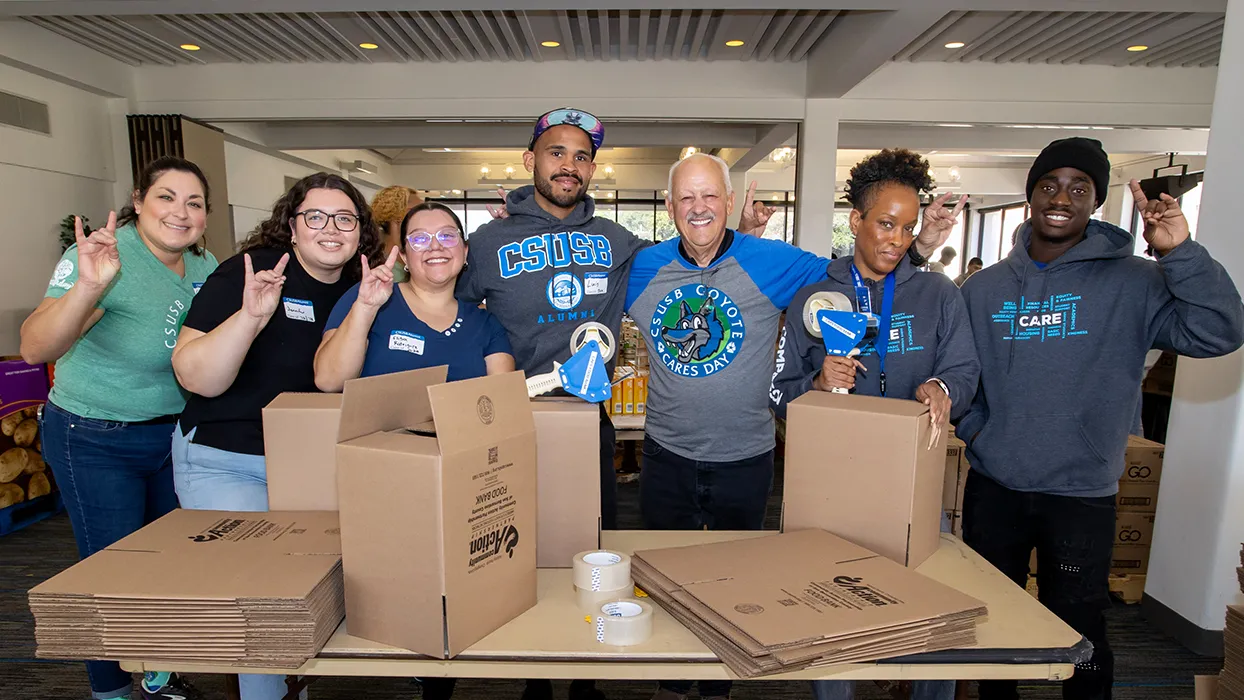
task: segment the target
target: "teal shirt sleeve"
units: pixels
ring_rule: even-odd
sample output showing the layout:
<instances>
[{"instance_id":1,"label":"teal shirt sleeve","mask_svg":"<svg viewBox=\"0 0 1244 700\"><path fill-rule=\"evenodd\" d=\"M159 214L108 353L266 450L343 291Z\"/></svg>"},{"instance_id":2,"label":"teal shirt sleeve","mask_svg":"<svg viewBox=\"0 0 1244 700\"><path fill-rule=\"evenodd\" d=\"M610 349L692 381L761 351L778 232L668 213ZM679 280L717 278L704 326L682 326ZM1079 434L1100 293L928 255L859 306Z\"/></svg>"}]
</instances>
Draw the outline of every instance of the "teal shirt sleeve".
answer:
<instances>
[{"instance_id":1,"label":"teal shirt sleeve","mask_svg":"<svg viewBox=\"0 0 1244 700\"><path fill-rule=\"evenodd\" d=\"M55 267L45 293L45 298L59 298L63 296L75 285L78 279L78 250L76 244L69 247L63 254Z\"/></svg>"}]
</instances>

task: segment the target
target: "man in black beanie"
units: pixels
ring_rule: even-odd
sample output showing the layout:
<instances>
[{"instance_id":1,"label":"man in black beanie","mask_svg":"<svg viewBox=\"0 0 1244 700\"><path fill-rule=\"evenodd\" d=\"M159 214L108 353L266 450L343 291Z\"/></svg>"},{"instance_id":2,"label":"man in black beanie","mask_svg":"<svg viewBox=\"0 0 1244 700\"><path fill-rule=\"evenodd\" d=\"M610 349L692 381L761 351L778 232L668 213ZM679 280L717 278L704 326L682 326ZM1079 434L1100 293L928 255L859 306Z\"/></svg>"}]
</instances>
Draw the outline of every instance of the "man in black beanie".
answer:
<instances>
[{"instance_id":1,"label":"man in black beanie","mask_svg":"<svg viewBox=\"0 0 1244 700\"><path fill-rule=\"evenodd\" d=\"M1244 306L1228 273L1189 234L1188 224L1175 200L1167 195L1149 201L1134 180L1129 185L1144 222L1144 236L1159 256L1156 263L1133 255L1134 239L1129 232L1090 217L1105 200L1111 170L1108 157L1097 140L1073 138L1052 142L1037 158L1026 181L1031 218L1020 227L1015 245L1005 261L976 273L962 285L982 369L978 393L957 428L971 466L964 495L964 541L1022 587L1026 583L1030 553L1036 548L1039 600L1094 644L1093 654L1063 686L1064 698L1110 698L1114 663L1105 632L1104 610L1108 605L1108 579L1115 528L1115 501L1129 431L1134 427L1146 352L1153 347L1199 358L1229 354L1244 343ZM1018 697L1015 682L987 681L979 686L982 700Z\"/></svg>"}]
</instances>

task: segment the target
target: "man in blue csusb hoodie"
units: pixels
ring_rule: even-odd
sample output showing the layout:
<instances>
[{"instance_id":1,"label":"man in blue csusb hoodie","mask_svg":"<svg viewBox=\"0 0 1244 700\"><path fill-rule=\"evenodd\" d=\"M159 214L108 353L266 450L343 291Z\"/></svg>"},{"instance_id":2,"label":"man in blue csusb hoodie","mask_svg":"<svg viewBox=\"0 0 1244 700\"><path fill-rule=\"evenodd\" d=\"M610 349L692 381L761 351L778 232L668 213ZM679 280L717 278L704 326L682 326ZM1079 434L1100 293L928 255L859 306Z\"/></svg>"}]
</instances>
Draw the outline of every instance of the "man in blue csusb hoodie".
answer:
<instances>
[{"instance_id":1,"label":"man in blue csusb hoodie","mask_svg":"<svg viewBox=\"0 0 1244 700\"><path fill-rule=\"evenodd\" d=\"M1110 698L1113 668L1104 621L1115 517L1114 497L1123 468L1126 439L1135 422L1146 352L1155 347L1199 358L1229 354L1244 343L1244 311L1238 291L1225 270L1189 234L1188 224L1174 198L1148 200L1133 180L1131 190L1144 219L1144 235L1158 257L1157 263L1133 256L1134 238L1126 231L1089 217L1105 201L1110 169L1109 159L1097 140L1073 138L1052 142L1037 158L1026 181L1031 213L1007 259L972 276L962 288L982 369L980 389L958 427L971 466L965 490L964 541L1021 586L1027 581L1030 550L1037 549L1039 600L1094 644L1093 658L1081 664L1063 688L1065 698ZM995 681L981 683L980 698L1017 698L1015 682Z\"/></svg>"}]
</instances>

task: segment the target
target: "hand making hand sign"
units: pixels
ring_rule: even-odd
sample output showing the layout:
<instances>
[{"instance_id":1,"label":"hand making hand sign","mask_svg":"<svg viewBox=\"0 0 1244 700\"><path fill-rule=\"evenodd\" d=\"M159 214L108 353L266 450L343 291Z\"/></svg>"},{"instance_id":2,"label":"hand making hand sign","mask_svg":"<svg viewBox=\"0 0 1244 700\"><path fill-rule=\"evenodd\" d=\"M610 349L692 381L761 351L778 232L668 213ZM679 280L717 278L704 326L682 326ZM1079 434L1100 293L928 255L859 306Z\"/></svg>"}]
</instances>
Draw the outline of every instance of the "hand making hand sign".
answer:
<instances>
[{"instance_id":1,"label":"hand making hand sign","mask_svg":"<svg viewBox=\"0 0 1244 700\"><path fill-rule=\"evenodd\" d=\"M493 219L503 219L509 216L505 203L507 200L507 193L503 186L498 186L497 191L503 203L495 209L492 205L486 205L487 210Z\"/></svg>"},{"instance_id":2,"label":"hand making hand sign","mask_svg":"<svg viewBox=\"0 0 1244 700\"><path fill-rule=\"evenodd\" d=\"M1176 199L1165 193L1161 194L1159 199L1147 199L1137 180L1133 179L1129 183L1134 202L1144 221L1144 238L1159 256L1165 255L1190 237L1189 225Z\"/></svg>"},{"instance_id":3,"label":"hand making hand sign","mask_svg":"<svg viewBox=\"0 0 1244 700\"><path fill-rule=\"evenodd\" d=\"M398 247L393 247L386 261L380 267L370 268L365 255L361 256L362 272L362 278L359 288L357 303L374 311L378 309L388 301L393 291L393 270L398 254Z\"/></svg>"},{"instance_id":4,"label":"hand making hand sign","mask_svg":"<svg viewBox=\"0 0 1244 700\"><path fill-rule=\"evenodd\" d=\"M777 209L766 205L762 202L755 201L756 182L752 182L748 188L742 209L740 213L739 231L758 236L762 235L770 219Z\"/></svg>"},{"instance_id":5,"label":"hand making hand sign","mask_svg":"<svg viewBox=\"0 0 1244 700\"><path fill-rule=\"evenodd\" d=\"M271 270L254 271L251 256L244 253L244 266L245 274L243 292L243 309L252 318L266 324L280 304L283 285L286 280L284 272L290 257L286 252Z\"/></svg>"},{"instance_id":6,"label":"hand making hand sign","mask_svg":"<svg viewBox=\"0 0 1244 700\"><path fill-rule=\"evenodd\" d=\"M954 194L947 192L937 198L925 208L922 217L922 224L915 244L918 252L927 257L945 244L966 204L968 198L966 194L962 195L953 210L947 210L945 204Z\"/></svg>"},{"instance_id":7,"label":"hand making hand sign","mask_svg":"<svg viewBox=\"0 0 1244 700\"><path fill-rule=\"evenodd\" d=\"M92 232L90 236L85 235L81 219L75 216L75 234L78 256L78 283L91 291L101 291L109 286L120 270L121 264L115 234L116 224L116 212L110 212L107 224L103 227Z\"/></svg>"}]
</instances>

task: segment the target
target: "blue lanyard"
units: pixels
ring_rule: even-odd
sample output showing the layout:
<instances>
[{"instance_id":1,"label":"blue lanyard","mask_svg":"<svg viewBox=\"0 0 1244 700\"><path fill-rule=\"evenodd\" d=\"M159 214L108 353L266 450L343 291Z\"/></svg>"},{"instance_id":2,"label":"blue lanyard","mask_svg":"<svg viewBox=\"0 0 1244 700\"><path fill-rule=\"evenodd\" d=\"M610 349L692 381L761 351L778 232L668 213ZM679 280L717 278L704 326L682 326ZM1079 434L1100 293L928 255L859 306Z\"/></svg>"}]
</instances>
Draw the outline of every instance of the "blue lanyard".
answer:
<instances>
[{"instance_id":1,"label":"blue lanyard","mask_svg":"<svg viewBox=\"0 0 1244 700\"><path fill-rule=\"evenodd\" d=\"M885 278L881 313L879 317L878 336L872 341L879 360L880 374L879 379L881 396L885 397L886 389L885 363L889 342L893 302L895 287L895 273L891 272ZM862 276L854 264L851 264L851 271L855 289L857 304L861 313L871 314L871 293Z\"/></svg>"}]
</instances>

